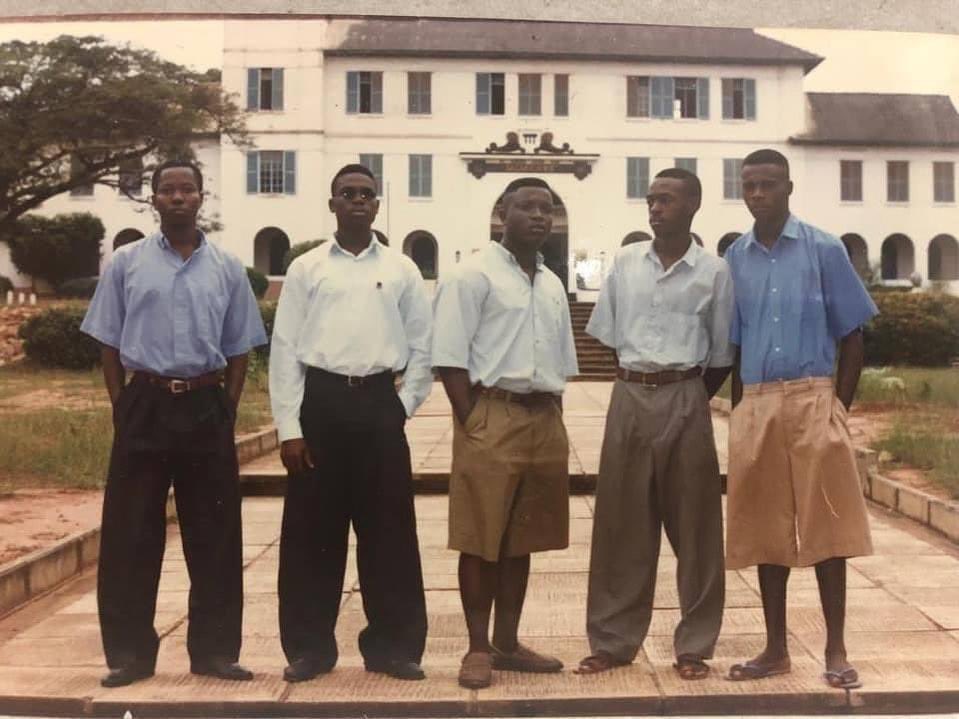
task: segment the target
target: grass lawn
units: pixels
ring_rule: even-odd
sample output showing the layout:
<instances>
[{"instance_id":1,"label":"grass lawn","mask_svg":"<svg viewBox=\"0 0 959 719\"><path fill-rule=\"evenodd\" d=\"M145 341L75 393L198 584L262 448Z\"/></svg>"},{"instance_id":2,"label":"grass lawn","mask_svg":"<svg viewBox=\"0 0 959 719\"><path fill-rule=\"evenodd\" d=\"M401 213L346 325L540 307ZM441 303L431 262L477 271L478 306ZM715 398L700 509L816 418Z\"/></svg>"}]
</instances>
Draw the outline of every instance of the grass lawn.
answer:
<instances>
[{"instance_id":1,"label":"grass lawn","mask_svg":"<svg viewBox=\"0 0 959 719\"><path fill-rule=\"evenodd\" d=\"M0 493L24 487L95 488L103 485L113 432L111 414L100 371L76 371L39 369L25 362L0 368ZM271 423L266 375L261 367L253 366L249 374L237 418L237 433L248 432Z\"/></svg>"}]
</instances>

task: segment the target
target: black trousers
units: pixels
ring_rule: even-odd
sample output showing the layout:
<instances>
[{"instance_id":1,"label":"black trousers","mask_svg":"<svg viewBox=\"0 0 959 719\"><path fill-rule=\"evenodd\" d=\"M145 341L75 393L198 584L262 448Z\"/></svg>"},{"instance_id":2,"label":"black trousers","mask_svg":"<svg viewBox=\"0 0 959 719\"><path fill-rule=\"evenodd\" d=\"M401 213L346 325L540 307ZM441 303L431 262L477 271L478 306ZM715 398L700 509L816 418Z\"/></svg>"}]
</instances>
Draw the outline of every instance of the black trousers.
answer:
<instances>
[{"instance_id":1,"label":"black trousers","mask_svg":"<svg viewBox=\"0 0 959 719\"><path fill-rule=\"evenodd\" d=\"M279 616L282 647L289 661L307 657L332 666L338 657L334 634L344 580L351 520L357 537L357 562L364 610L368 624L359 635L359 648L367 664L394 659L420 661L424 649L427 626L423 581L415 523L410 456L404 429L406 415L389 375L364 387L352 387L312 368L307 374L300 422L315 465L313 470L289 476L283 514L279 570Z\"/></svg>"},{"instance_id":2,"label":"black trousers","mask_svg":"<svg viewBox=\"0 0 959 719\"><path fill-rule=\"evenodd\" d=\"M153 623L167 528L165 506L172 481L185 557L190 578L188 648L191 660L201 662L215 657L235 661L239 658L243 604L240 494L233 428L233 410L222 387L212 386L176 396L137 377L121 391L114 410L116 428L104 500L98 575L98 602L102 639L108 667L114 668L132 663L154 666L159 642Z\"/></svg>"}]
</instances>

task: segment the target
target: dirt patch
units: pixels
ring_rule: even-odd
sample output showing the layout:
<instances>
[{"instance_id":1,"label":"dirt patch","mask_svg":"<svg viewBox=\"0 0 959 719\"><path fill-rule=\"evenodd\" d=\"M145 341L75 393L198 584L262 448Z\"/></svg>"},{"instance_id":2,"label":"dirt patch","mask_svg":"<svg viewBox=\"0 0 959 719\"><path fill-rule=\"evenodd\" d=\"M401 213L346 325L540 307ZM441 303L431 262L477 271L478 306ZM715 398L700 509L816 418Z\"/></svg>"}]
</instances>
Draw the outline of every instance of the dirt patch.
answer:
<instances>
[{"instance_id":1,"label":"dirt patch","mask_svg":"<svg viewBox=\"0 0 959 719\"><path fill-rule=\"evenodd\" d=\"M98 527L101 521L102 490L53 490L22 490L0 495L0 566L31 552L49 547L67 536Z\"/></svg>"},{"instance_id":2,"label":"dirt patch","mask_svg":"<svg viewBox=\"0 0 959 719\"><path fill-rule=\"evenodd\" d=\"M866 406L853 405L849 418L848 426L854 445L862 447L869 447L878 440L892 427L894 416L890 413L894 410L872 405Z\"/></svg>"},{"instance_id":3,"label":"dirt patch","mask_svg":"<svg viewBox=\"0 0 959 719\"><path fill-rule=\"evenodd\" d=\"M23 358L22 340L17 337L19 326L30 317L43 310L37 306L11 306L5 305L0 308L0 366Z\"/></svg>"},{"instance_id":4,"label":"dirt patch","mask_svg":"<svg viewBox=\"0 0 959 719\"><path fill-rule=\"evenodd\" d=\"M0 410L9 411L27 411L53 408L71 410L88 410L108 405L108 399L104 392L91 390L87 392L71 389L69 393L48 389L40 389L24 392L0 401Z\"/></svg>"},{"instance_id":5,"label":"dirt patch","mask_svg":"<svg viewBox=\"0 0 959 719\"><path fill-rule=\"evenodd\" d=\"M886 465L881 468L882 475L889 479L911 488L925 493L948 502L953 501L950 492L937 483L929 481L925 471L909 467Z\"/></svg>"}]
</instances>

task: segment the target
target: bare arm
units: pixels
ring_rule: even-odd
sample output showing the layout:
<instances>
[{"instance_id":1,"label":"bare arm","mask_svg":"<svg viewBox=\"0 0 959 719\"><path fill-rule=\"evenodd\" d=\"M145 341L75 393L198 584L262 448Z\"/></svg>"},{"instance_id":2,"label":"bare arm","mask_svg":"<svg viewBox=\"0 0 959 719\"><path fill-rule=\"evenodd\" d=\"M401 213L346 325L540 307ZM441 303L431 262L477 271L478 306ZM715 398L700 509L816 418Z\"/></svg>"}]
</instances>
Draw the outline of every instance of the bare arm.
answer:
<instances>
[{"instance_id":1,"label":"bare arm","mask_svg":"<svg viewBox=\"0 0 959 719\"><path fill-rule=\"evenodd\" d=\"M732 370L731 406L735 408L741 400L743 392L743 387L740 374L741 358L741 349L737 347L736 351L734 364Z\"/></svg>"},{"instance_id":2,"label":"bare arm","mask_svg":"<svg viewBox=\"0 0 959 719\"><path fill-rule=\"evenodd\" d=\"M452 406L454 415L462 427L476 403L476 394L470 382L468 370L460 368L446 367L437 367L438 371L445 390Z\"/></svg>"},{"instance_id":3,"label":"bare arm","mask_svg":"<svg viewBox=\"0 0 959 719\"><path fill-rule=\"evenodd\" d=\"M234 410L237 409L243 389L245 381L248 362L248 353L227 358L227 364L225 369L224 386L227 395L233 406Z\"/></svg>"},{"instance_id":4,"label":"bare arm","mask_svg":"<svg viewBox=\"0 0 959 719\"><path fill-rule=\"evenodd\" d=\"M732 369L732 367L707 367L703 375L703 380L706 387L707 396L711 399L721 387Z\"/></svg>"},{"instance_id":5,"label":"bare arm","mask_svg":"<svg viewBox=\"0 0 959 719\"><path fill-rule=\"evenodd\" d=\"M836 394L847 410L851 407L855 394L864 361L864 346L862 330L858 328L841 339L839 343L839 353L836 384Z\"/></svg>"},{"instance_id":6,"label":"bare arm","mask_svg":"<svg viewBox=\"0 0 959 719\"><path fill-rule=\"evenodd\" d=\"M100 347L101 361L104 379L111 404L115 405L121 391L125 383L125 371L120 359L120 353L118 349L101 343Z\"/></svg>"}]
</instances>

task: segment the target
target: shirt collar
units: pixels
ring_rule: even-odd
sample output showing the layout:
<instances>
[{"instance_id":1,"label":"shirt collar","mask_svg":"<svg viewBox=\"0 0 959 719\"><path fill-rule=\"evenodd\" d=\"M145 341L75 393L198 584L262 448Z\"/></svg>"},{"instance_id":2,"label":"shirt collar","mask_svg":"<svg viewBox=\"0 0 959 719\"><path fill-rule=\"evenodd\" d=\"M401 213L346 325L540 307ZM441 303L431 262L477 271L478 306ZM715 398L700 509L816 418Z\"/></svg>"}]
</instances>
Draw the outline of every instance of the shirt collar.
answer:
<instances>
[{"instance_id":1,"label":"shirt collar","mask_svg":"<svg viewBox=\"0 0 959 719\"><path fill-rule=\"evenodd\" d=\"M684 263L691 268L694 268L703 250L695 240L691 236L689 246L683 256L675 263L670 267L672 268L680 263ZM646 259L662 268L662 263L654 249L653 245L653 241L649 241L645 250Z\"/></svg>"},{"instance_id":2,"label":"shirt collar","mask_svg":"<svg viewBox=\"0 0 959 719\"><path fill-rule=\"evenodd\" d=\"M161 230L155 234L156 240L161 249L173 250L172 246ZM198 230L199 242L194 252L200 251L207 243L206 237L202 230Z\"/></svg>"},{"instance_id":3,"label":"shirt collar","mask_svg":"<svg viewBox=\"0 0 959 719\"><path fill-rule=\"evenodd\" d=\"M800 235L800 223L798 219L794 214L790 213L777 240L777 244L780 238L798 239ZM765 250L765 247L761 246L756 237L755 228L754 224L746 234L744 244L748 246L750 244L758 246Z\"/></svg>"},{"instance_id":4,"label":"shirt collar","mask_svg":"<svg viewBox=\"0 0 959 719\"><path fill-rule=\"evenodd\" d=\"M515 256L507 249L503 246L501 242L491 241L491 244L495 246L494 252L496 252L509 263L522 270ZM544 263L544 257L541 252L536 252L536 271L539 272L542 270Z\"/></svg>"},{"instance_id":5,"label":"shirt collar","mask_svg":"<svg viewBox=\"0 0 959 719\"><path fill-rule=\"evenodd\" d=\"M329 252L332 253L335 251L354 259L360 259L367 255L375 252L379 252L382 248L381 244L373 233L371 233L371 240L368 246L357 255L355 255L342 247L335 235L331 243L327 243L330 245Z\"/></svg>"}]
</instances>

